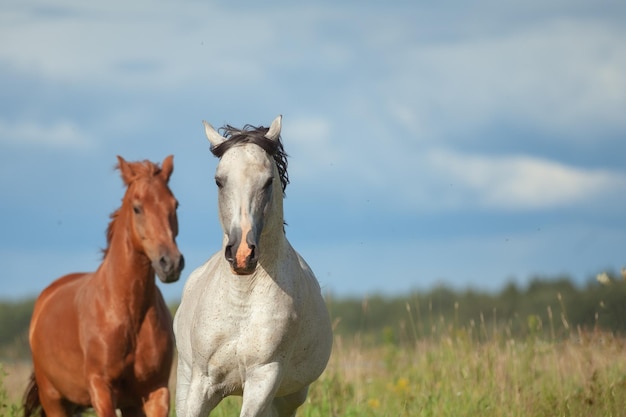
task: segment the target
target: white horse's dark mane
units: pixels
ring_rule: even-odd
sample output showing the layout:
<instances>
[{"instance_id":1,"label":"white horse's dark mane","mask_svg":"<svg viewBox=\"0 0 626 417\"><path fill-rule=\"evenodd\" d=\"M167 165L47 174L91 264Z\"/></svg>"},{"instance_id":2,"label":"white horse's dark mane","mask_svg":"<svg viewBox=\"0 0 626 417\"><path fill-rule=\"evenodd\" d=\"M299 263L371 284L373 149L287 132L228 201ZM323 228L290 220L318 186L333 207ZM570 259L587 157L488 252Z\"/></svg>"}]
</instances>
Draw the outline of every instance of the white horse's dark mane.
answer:
<instances>
[{"instance_id":1,"label":"white horse's dark mane","mask_svg":"<svg viewBox=\"0 0 626 417\"><path fill-rule=\"evenodd\" d=\"M230 125L223 126L219 129L227 140L216 146L211 146L211 151L216 157L221 158L225 152L234 146L244 143L252 143L258 145L268 153L275 161L284 193L287 185L289 181L287 169L287 155L283 147L280 136L276 140L272 140L265 137L269 128L261 126L257 127L247 124L241 129L235 128Z\"/></svg>"}]
</instances>

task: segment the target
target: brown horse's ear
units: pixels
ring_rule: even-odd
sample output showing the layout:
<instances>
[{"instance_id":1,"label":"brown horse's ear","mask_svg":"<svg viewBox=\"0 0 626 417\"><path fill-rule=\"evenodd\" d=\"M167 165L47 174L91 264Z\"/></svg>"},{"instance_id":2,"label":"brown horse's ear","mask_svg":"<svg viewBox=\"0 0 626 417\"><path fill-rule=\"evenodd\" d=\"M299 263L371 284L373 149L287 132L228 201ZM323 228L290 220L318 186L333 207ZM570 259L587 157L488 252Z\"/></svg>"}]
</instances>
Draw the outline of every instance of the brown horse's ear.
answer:
<instances>
[{"instance_id":1,"label":"brown horse's ear","mask_svg":"<svg viewBox=\"0 0 626 417\"><path fill-rule=\"evenodd\" d=\"M173 171L173 155L169 155L163 160L160 175L162 176L166 183L169 182L170 177Z\"/></svg>"},{"instance_id":2,"label":"brown horse's ear","mask_svg":"<svg viewBox=\"0 0 626 417\"><path fill-rule=\"evenodd\" d=\"M129 185L135 177L136 175L129 163L125 161L120 155L117 156L118 162L117 168L120 170L122 179L123 179L125 185Z\"/></svg>"}]
</instances>

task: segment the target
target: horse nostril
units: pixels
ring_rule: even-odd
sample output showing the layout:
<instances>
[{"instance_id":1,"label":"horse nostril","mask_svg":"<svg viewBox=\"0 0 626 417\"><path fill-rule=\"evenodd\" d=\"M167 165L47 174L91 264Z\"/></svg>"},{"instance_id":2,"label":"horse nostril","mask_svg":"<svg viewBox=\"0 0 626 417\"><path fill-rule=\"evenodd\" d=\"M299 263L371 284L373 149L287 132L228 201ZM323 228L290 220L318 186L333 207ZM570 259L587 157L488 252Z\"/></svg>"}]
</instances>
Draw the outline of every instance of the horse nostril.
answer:
<instances>
[{"instance_id":1,"label":"horse nostril","mask_svg":"<svg viewBox=\"0 0 626 417\"><path fill-rule=\"evenodd\" d=\"M255 262L257 259L257 255L256 246L254 245L249 245L249 247L251 251L249 257L250 261Z\"/></svg>"},{"instance_id":2,"label":"horse nostril","mask_svg":"<svg viewBox=\"0 0 626 417\"><path fill-rule=\"evenodd\" d=\"M232 245L227 245L225 249L225 257L228 262L232 263L234 258L233 259L232 252Z\"/></svg>"},{"instance_id":3,"label":"horse nostril","mask_svg":"<svg viewBox=\"0 0 626 417\"><path fill-rule=\"evenodd\" d=\"M183 270L185 265L185 260L183 255L181 253L178 266L178 270L179 272Z\"/></svg>"},{"instance_id":4,"label":"horse nostril","mask_svg":"<svg viewBox=\"0 0 626 417\"><path fill-rule=\"evenodd\" d=\"M159 260L159 264L162 269L166 271L168 270L170 266L170 262L169 257L165 256L162 256Z\"/></svg>"}]
</instances>

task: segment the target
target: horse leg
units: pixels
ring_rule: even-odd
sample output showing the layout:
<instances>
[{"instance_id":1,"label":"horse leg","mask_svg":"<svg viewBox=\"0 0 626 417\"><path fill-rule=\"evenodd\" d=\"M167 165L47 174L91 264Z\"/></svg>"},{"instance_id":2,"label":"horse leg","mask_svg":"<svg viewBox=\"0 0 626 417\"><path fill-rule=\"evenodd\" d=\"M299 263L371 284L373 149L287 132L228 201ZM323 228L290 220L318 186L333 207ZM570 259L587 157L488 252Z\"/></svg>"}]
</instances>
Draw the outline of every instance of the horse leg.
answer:
<instances>
[{"instance_id":1,"label":"horse leg","mask_svg":"<svg viewBox=\"0 0 626 417\"><path fill-rule=\"evenodd\" d=\"M60 393L51 383L48 379L42 376L37 377L38 393L43 413L41 414L47 417L71 417Z\"/></svg>"},{"instance_id":2,"label":"horse leg","mask_svg":"<svg viewBox=\"0 0 626 417\"><path fill-rule=\"evenodd\" d=\"M242 407L240 417L259 417L269 415L268 413L272 408L272 401L279 386L281 378L281 365L277 363L270 363L256 368L251 372L247 374L243 389L243 396Z\"/></svg>"},{"instance_id":3,"label":"horse leg","mask_svg":"<svg viewBox=\"0 0 626 417\"><path fill-rule=\"evenodd\" d=\"M64 403L60 398L50 397L40 394L41 400L41 405L46 417L71 417Z\"/></svg>"},{"instance_id":4,"label":"horse leg","mask_svg":"<svg viewBox=\"0 0 626 417\"><path fill-rule=\"evenodd\" d=\"M308 386L294 393L278 398L274 398L273 402L273 406L277 413L278 417L294 417L296 412L297 408L305 402L308 392Z\"/></svg>"},{"instance_id":5,"label":"horse leg","mask_svg":"<svg viewBox=\"0 0 626 417\"><path fill-rule=\"evenodd\" d=\"M89 390L92 406L99 417L116 417L114 401L112 395L108 381L99 375L92 375L89 379Z\"/></svg>"},{"instance_id":6,"label":"horse leg","mask_svg":"<svg viewBox=\"0 0 626 417\"><path fill-rule=\"evenodd\" d=\"M184 360L183 361L179 353L178 360L176 380L176 391L175 400L176 412L177 416L182 416L184 411L190 382L191 372L191 368Z\"/></svg>"},{"instance_id":7,"label":"horse leg","mask_svg":"<svg viewBox=\"0 0 626 417\"><path fill-rule=\"evenodd\" d=\"M150 393L144 403L144 412L147 417L167 417L169 412L170 400L170 395L168 387L161 387Z\"/></svg>"},{"instance_id":8,"label":"horse leg","mask_svg":"<svg viewBox=\"0 0 626 417\"><path fill-rule=\"evenodd\" d=\"M131 405L133 406L123 407L120 408L120 412L122 413L122 417L146 417L140 405Z\"/></svg>"},{"instance_id":9,"label":"horse leg","mask_svg":"<svg viewBox=\"0 0 626 417\"><path fill-rule=\"evenodd\" d=\"M223 397L220 393L210 389L209 379L208 376L200 372L192 372L190 382L183 381L184 391L180 397L179 392L177 387L176 400L176 413L177 417L205 417L217 406ZM179 372L178 379L181 376Z\"/></svg>"},{"instance_id":10,"label":"horse leg","mask_svg":"<svg viewBox=\"0 0 626 417\"><path fill-rule=\"evenodd\" d=\"M122 416L123 417L144 417L146 416L143 411L141 407L142 406L133 406L129 407L125 407L120 409Z\"/></svg>"}]
</instances>

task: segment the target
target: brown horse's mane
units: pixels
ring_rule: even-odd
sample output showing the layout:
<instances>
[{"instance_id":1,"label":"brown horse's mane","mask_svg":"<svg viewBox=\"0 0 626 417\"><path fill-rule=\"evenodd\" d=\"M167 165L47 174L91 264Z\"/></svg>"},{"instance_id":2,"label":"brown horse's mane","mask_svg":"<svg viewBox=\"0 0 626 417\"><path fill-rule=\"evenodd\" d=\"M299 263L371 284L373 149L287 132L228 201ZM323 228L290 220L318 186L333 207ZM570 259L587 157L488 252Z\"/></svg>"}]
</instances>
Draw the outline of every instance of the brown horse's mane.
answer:
<instances>
[{"instance_id":1,"label":"brown horse's mane","mask_svg":"<svg viewBox=\"0 0 626 417\"><path fill-rule=\"evenodd\" d=\"M283 147L280 136L275 140L269 139L265 136L270 129L262 126L258 127L247 124L241 129L234 128L230 124L219 129L227 140L216 146L211 146L211 151L216 157L221 158L227 150L238 144L247 143L252 143L258 145L268 153L275 161L284 193L287 185L289 181L287 169L287 155Z\"/></svg>"},{"instance_id":2,"label":"brown horse's mane","mask_svg":"<svg viewBox=\"0 0 626 417\"><path fill-rule=\"evenodd\" d=\"M135 175L133 181L141 177L147 178L151 178L159 174L161 171L161 166L148 160L128 163ZM113 237L116 221L122 207L120 207L110 214L110 221L106 231L107 247L102 249L103 259L107 254ZM117 164L113 169L118 169L121 167ZM122 204L123 206L124 199L123 198ZM130 186L130 183L126 185Z\"/></svg>"}]
</instances>

